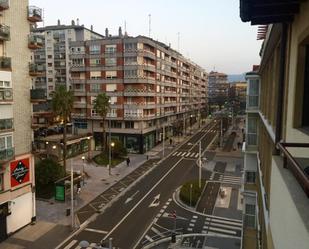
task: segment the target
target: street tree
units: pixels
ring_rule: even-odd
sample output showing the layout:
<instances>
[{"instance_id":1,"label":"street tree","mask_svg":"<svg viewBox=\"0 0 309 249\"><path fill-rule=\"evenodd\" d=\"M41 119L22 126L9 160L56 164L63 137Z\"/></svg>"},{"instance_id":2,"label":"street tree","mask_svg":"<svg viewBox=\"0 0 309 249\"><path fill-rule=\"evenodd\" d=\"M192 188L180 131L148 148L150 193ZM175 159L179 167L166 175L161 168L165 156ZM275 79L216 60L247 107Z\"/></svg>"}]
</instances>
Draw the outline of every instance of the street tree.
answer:
<instances>
[{"instance_id":1,"label":"street tree","mask_svg":"<svg viewBox=\"0 0 309 249\"><path fill-rule=\"evenodd\" d=\"M101 116L102 120L102 153L107 148L106 143L106 138L105 123L106 117L110 109L110 100L106 93L100 93L96 98L94 101L94 108L95 112Z\"/></svg>"},{"instance_id":2,"label":"street tree","mask_svg":"<svg viewBox=\"0 0 309 249\"><path fill-rule=\"evenodd\" d=\"M53 111L58 117L63 124L63 140L63 161L64 171L66 168L67 146L67 124L70 120L73 107L74 98L73 96L73 92L69 90L67 90L65 86L61 85L56 88L52 95L52 109Z\"/></svg>"}]
</instances>

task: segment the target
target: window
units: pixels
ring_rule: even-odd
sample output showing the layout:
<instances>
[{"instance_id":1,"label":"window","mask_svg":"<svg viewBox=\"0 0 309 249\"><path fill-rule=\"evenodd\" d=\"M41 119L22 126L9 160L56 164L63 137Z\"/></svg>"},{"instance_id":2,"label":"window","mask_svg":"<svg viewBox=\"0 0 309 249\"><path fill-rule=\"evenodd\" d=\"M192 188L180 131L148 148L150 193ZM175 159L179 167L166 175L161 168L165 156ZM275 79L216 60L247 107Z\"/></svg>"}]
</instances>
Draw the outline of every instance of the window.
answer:
<instances>
[{"instance_id":1,"label":"window","mask_svg":"<svg viewBox=\"0 0 309 249\"><path fill-rule=\"evenodd\" d=\"M259 80L257 79L251 79L249 82L249 90L248 103L248 107L258 107L259 105Z\"/></svg>"},{"instance_id":2,"label":"window","mask_svg":"<svg viewBox=\"0 0 309 249\"><path fill-rule=\"evenodd\" d=\"M123 128L121 126L121 122L112 120L110 124L111 124L111 128Z\"/></svg>"},{"instance_id":3,"label":"window","mask_svg":"<svg viewBox=\"0 0 309 249\"><path fill-rule=\"evenodd\" d=\"M7 149L13 148L12 147L13 143L12 140L12 136L10 135L6 135L8 136L4 136L0 137L0 151Z\"/></svg>"},{"instance_id":4,"label":"window","mask_svg":"<svg viewBox=\"0 0 309 249\"><path fill-rule=\"evenodd\" d=\"M309 129L309 97L308 99L309 93L309 45L306 45L305 52L305 63L304 82L303 96L302 111L302 119L301 126L304 127L308 127Z\"/></svg>"},{"instance_id":5,"label":"window","mask_svg":"<svg viewBox=\"0 0 309 249\"><path fill-rule=\"evenodd\" d=\"M11 82L9 81L0 81L0 88L11 88Z\"/></svg>"},{"instance_id":6,"label":"window","mask_svg":"<svg viewBox=\"0 0 309 249\"><path fill-rule=\"evenodd\" d=\"M256 221L255 212L256 206L251 204L246 204L245 207L245 225L246 227L255 228L255 222L256 224L255 219Z\"/></svg>"},{"instance_id":7,"label":"window","mask_svg":"<svg viewBox=\"0 0 309 249\"><path fill-rule=\"evenodd\" d=\"M110 104L117 104L117 97L110 97Z\"/></svg>"},{"instance_id":8,"label":"window","mask_svg":"<svg viewBox=\"0 0 309 249\"><path fill-rule=\"evenodd\" d=\"M53 82L53 78L48 78L48 82Z\"/></svg>"},{"instance_id":9,"label":"window","mask_svg":"<svg viewBox=\"0 0 309 249\"><path fill-rule=\"evenodd\" d=\"M125 43L124 45L124 49L127 50L137 50L137 43Z\"/></svg>"},{"instance_id":10,"label":"window","mask_svg":"<svg viewBox=\"0 0 309 249\"><path fill-rule=\"evenodd\" d=\"M124 57L124 64L127 65L136 65L137 63L137 57L135 56L132 56L128 57Z\"/></svg>"},{"instance_id":11,"label":"window","mask_svg":"<svg viewBox=\"0 0 309 249\"><path fill-rule=\"evenodd\" d=\"M124 73L124 77L127 78L136 78L137 76L137 70L125 70Z\"/></svg>"},{"instance_id":12,"label":"window","mask_svg":"<svg viewBox=\"0 0 309 249\"><path fill-rule=\"evenodd\" d=\"M115 57L111 58L106 58L105 61L105 66L116 66L117 62Z\"/></svg>"},{"instance_id":13,"label":"window","mask_svg":"<svg viewBox=\"0 0 309 249\"><path fill-rule=\"evenodd\" d=\"M72 59L72 66L83 66L84 64L84 59L79 58L77 59Z\"/></svg>"},{"instance_id":14,"label":"window","mask_svg":"<svg viewBox=\"0 0 309 249\"><path fill-rule=\"evenodd\" d=\"M0 130L5 130L12 129L13 127L13 119L0 119Z\"/></svg>"},{"instance_id":15,"label":"window","mask_svg":"<svg viewBox=\"0 0 309 249\"><path fill-rule=\"evenodd\" d=\"M74 122L74 126L80 129L87 129L87 120L86 120L80 119L82 120L75 120Z\"/></svg>"},{"instance_id":16,"label":"window","mask_svg":"<svg viewBox=\"0 0 309 249\"><path fill-rule=\"evenodd\" d=\"M89 50L90 54L99 54L100 52L100 45L90 45Z\"/></svg>"},{"instance_id":17,"label":"window","mask_svg":"<svg viewBox=\"0 0 309 249\"><path fill-rule=\"evenodd\" d=\"M248 145L257 145L257 119L255 118L249 117L248 120L247 142Z\"/></svg>"},{"instance_id":18,"label":"window","mask_svg":"<svg viewBox=\"0 0 309 249\"><path fill-rule=\"evenodd\" d=\"M117 90L117 85L115 84L106 84L106 91L108 92L112 92Z\"/></svg>"},{"instance_id":19,"label":"window","mask_svg":"<svg viewBox=\"0 0 309 249\"><path fill-rule=\"evenodd\" d=\"M52 67L54 65L52 63L48 63L48 67Z\"/></svg>"},{"instance_id":20,"label":"window","mask_svg":"<svg viewBox=\"0 0 309 249\"><path fill-rule=\"evenodd\" d=\"M90 79L101 79L101 71L90 71Z\"/></svg>"},{"instance_id":21,"label":"window","mask_svg":"<svg viewBox=\"0 0 309 249\"><path fill-rule=\"evenodd\" d=\"M256 176L256 172L252 172L248 171L246 173L246 183L255 183Z\"/></svg>"},{"instance_id":22,"label":"window","mask_svg":"<svg viewBox=\"0 0 309 249\"><path fill-rule=\"evenodd\" d=\"M117 78L117 71L106 71L106 79L112 79Z\"/></svg>"},{"instance_id":23,"label":"window","mask_svg":"<svg viewBox=\"0 0 309 249\"><path fill-rule=\"evenodd\" d=\"M110 110L107 115L107 117L117 117L117 109L110 109Z\"/></svg>"},{"instance_id":24,"label":"window","mask_svg":"<svg viewBox=\"0 0 309 249\"><path fill-rule=\"evenodd\" d=\"M90 91L93 92L100 92L100 84L90 84Z\"/></svg>"},{"instance_id":25,"label":"window","mask_svg":"<svg viewBox=\"0 0 309 249\"><path fill-rule=\"evenodd\" d=\"M98 116L99 116L98 112L97 114L95 110L96 109L91 109L91 116L97 117Z\"/></svg>"},{"instance_id":26,"label":"window","mask_svg":"<svg viewBox=\"0 0 309 249\"><path fill-rule=\"evenodd\" d=\"M116 53L116 45L106 45L105 48L105 53Z\"/></svg>"},{"instance_id":27,"label":"window","mask_svg":"<svg viewBox=\"0 0 309 249\"><path fill-rule=\"evenodd\" d=\"M52 59L52 55L48 55L48 59Z\"/></svg>"},{"instance_id":28,"label":"window","mask_svg":"<svg viewBox=\"0 0 309 249\"><path fill-rule=\"evenodd\" d=\"M99 65L101 64L101 60L99 59L90 59L90 65L94 66Z\"/></svg>"},{"instance_id":29,"label":"window","mask_svg":"<svg viewBox=\"0 0 309 249\"><path fill-rule=\"evenodd\" d=\"M4 190L4 174L2 173L0 173L0 192Z\"/></svg>"},{"instance_id":30,"label":"window","mask_svg":"<svg viewBox=\"0 0 309 249\"><path fill-rule=\"evenodd\" d=\"M132 121L126 121L125 124L125 128L128 129L133 129L134 127L134 122Z\"/></svg>"}]
</instances>

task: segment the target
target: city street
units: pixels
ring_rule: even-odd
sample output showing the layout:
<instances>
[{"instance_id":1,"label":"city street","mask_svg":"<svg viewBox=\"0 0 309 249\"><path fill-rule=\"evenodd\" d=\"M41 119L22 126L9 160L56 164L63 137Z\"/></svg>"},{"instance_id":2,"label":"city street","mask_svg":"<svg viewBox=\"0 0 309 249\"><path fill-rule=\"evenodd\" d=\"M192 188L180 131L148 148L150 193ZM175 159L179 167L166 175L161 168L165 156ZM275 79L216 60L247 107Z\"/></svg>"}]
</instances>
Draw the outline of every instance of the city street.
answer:
<instances>
[{"instance_id":1,"label":"city street","mask_svg":"<svg viewBox=\"0 0 309 249\"><path fill-rule=\"evenodd\" d=\"M97 207L101 207L101 213L96 214L86 221L80 231L58 248L68 249L73 248L77 248L79 241L86 240L92 243L103 241L107 241L112 238L114 247L123 248L138 248L141 239L148 228L153 222L158 212L164 207L166 202L170 199L176 189L184 182L188 180L197 178L198 174L198 168L196 162L198 150L198 142L202 140L202 152L206 149L216 136L218 126L216 122L212 122L195 134L184 144L178 148L160 162L157 166L150 169L131 188L120 191L122 195L115 191L115 200L110 205L104 198L97 200ZM215 153L207 153L207 157L212 158ZM202 177L207 178L207 174Z\"/></svg>"}]
</instances>

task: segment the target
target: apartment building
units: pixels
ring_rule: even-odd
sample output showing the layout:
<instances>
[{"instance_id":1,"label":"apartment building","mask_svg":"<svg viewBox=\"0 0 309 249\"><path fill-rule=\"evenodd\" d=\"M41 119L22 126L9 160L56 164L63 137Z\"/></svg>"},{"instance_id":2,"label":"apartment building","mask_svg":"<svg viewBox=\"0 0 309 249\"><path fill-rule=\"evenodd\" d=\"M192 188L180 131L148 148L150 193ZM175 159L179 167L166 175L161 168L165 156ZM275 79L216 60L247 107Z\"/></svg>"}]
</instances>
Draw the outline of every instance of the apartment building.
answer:
<instances>
[{"instance_id":1,"label":"apartment building","mask_svg":"<svg viewBox=\"0 0 309 249\"><path fill-rule=\"evenodd\" d=\"M37 129L41 127L48 127L54 124L54 120L55 118L52 112L50 103L51 95L57 85L66 85L67 89L70 89L70 75L69 70L70 66L69 53L69 42L74 41L81 41L102 38L103 36L93 31L93 26L89 29L79 24L78 18L76 22L72 20L70 25L62 25L59 19L57 25L47 26L38 28L37 26L31 30L31 37L32 45L28 47L34 50L31 66L31 74L33 77L33 81L31 94L34 103L33 108L32 128Z\"/></svg>"},{"instance_id":2,"label":"apartment building","mask_svg":"<svg viewBox=\"0 0 309 249\"><path fill-rule=\"evenodd\" d=\"M210 111L213 111L218 110L222 108L225 102L229 101L229 87L228 78L226 74L218 72L212 71L211 71L208 76L208 100Z\"/></svg>"},{"instance_id":3,"label":"apartment building","mask_svg":"<svg viewBox=\"0 0 309 249\"><path fill-rule=\"evenodd\" d=\"M32 107L30 101L30 96L31 80L29 72L31 72L31 65L29 66L31 56L31 52L27 46L31 46L30 26L41 20L41 9L29 5L28 0L2 0L0 3L0 51L1 55L0 60L0 241L4 240L7 236L33 221L36 215L35 206L35 192L34 161L31 152L31 143L32 139L31 120Z\"/></svg>"},{"instance_id":4,"label":"apartment building","mask_svg":"<svg viewBox=\"0 0 309 249\"><path fill-rule=\"evenodd\" d=\"M231 84L230 82L229 93L229 102L233 104L234 112L237 113L242 112L245 110L246 106L247 85L246 82L232 82Z\"/></svg>"},{"instance_id":5,"label":"apartment building","mask_svg":"<svg viewBox=\"0 0 309 249\"><path fill-rule=\"evenodd\" d=\"M107 28L104 39L95 40L83 42L79 41L70 43L70 57L72 62L71 73L72 84L76 100L74 104L74 125L80 133L93 132L97 147L100 143L102 129L101 118L93 108L93 101L99 92L105 92L110 97L111 107L106 123L107 131L112 133L112 137L123 142L129 152L142 153L154 147L158 142L162 141L164 130L166 137L171 137L173 133L173 123L177 120L183 120L187 128L192 122L200 119L201 111L206 109L207 75L203 69L166 45L147 37L142 36L132 37L123 34L120 27L118 36L109 36Z\"/></svg>"},{"instance_id":6,"label":"apartment building","mask_svg":"<svg viewBox=\"0 0 309 249\"><path fill-rule=\"evenodd\" d=\"M244 229L243 248L289 249L287 248L304 249L309 247L309 136L308 130L309 124L309 69L309 1L273 1L263 2L255 1L240 1L240 16L243 21L250 21L252 25L265 25L258 31L258 38L264 39L260 53L261 57L260 68L247 74L248 87L247 118L245 156L244 218Z\"/></svg>"}]
</instances>

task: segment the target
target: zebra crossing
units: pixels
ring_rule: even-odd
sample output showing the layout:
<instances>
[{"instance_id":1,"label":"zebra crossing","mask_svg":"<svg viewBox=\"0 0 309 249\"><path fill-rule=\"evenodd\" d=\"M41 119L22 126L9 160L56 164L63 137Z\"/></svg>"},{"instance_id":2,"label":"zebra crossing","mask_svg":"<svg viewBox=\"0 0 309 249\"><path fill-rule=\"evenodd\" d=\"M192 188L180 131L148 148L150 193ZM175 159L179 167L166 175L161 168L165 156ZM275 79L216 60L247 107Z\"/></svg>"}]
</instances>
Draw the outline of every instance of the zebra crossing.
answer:
<instances>
[{"instance_id":1,"label":"zebra crossing","mask_svg":"<svg viewBox=\"0 0 309 249\"><path fill-rule=\"evenodd\" d=\"M207 216L204 223L202 233L206 234L217 235L223 235L237 237L241 237L242 225L242 221L240 220L231 219L215 216Z\"/></svg>"},{"instance_id":2,"label":"zebra crossing","mask_svg":"<svg viewBox=\"0 0 309 249\"><path fill-rule=\"evenodd\" d=\"M172 156L179 157L194 158L198 158L199 154L199 153L194 152L182 151L177 151L173 153Z\"/></svg>"},{"instance_id":3,"label":"zebra crossing","mask_svg":"<svg viewBox=\"0 0 309 249\"><path fill-rule=\"evenodd\" d=\"M216 172L212 172L212 174L210 176L209 180L214 181L218 181L222 183L238 185L241 185L242 183L242 177L237 176L227 175L220 174ZM218 177L215 176L217 175Z\"/></svg>"}]
</instances>

